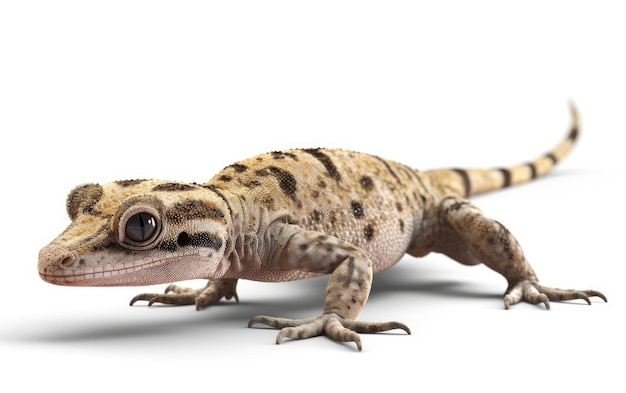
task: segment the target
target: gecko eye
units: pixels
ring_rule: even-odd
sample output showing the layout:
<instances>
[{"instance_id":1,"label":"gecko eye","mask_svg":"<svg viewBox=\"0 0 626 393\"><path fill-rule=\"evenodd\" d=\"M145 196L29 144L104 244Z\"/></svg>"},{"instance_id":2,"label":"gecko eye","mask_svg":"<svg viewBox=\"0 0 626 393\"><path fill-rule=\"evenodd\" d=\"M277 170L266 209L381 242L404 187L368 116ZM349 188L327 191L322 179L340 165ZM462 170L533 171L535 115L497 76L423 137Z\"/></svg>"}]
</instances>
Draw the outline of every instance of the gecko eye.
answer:
<instances>
[{"instance_id":1,"label":"gecko eye","mask_svg":"<svg viewBox=\"0 0 626 393\"><path fill-rule=\"evenodd\" d=\"M140 243L146 242L148 240L153 236L157 229L157 225L156 218L150 214L145 212L141 212L130 217L126 223L125 232L127 238L132 241Z\"/></svg>"},{"instance_id":2,"label":"gecko eye","mask_svg":"<svg viewBox=\"0 0 626 393\"><path fill-rule=\"evenodd\" d=\"M151 206L146 204L140 204L132 207L126 210L121 216L118 222L117 233L117 238L120 245L135 250L140 250L151 245L157 239L160 234L162 226L160 218L160 214L158 210Z\"/></svg>"}]
</instances>

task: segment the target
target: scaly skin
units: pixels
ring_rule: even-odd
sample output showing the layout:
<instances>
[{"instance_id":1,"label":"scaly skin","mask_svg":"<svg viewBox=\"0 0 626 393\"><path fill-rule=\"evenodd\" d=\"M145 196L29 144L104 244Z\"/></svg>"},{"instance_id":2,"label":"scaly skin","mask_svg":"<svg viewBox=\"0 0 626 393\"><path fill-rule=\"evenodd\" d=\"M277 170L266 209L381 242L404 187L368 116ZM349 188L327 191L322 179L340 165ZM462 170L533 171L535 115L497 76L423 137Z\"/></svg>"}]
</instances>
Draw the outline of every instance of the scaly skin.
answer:
<instances>
[{"instance_id":1,"label":"scaly skin","mask_svg":"<svg viewBox=\"0 0 626 393\"><path fill-rule=\"evenodd\" d=\"M302 320L257 316L250 321L249 326L260 323L281 329L276 343L285 338L305 338L324 334L338 341L354 342L360 351L362 347L358 333L402 329L409 333L409 328L400 322L365 322L356 320L369 296L373 275L392 266L406 254L423 256L431 252L439 252L467 265L483 263L503 276L509 284L503 301L506 308L521 301L549 306L549 301L582 299L590 303L589 297L607 298L598 291L562 290L541 285L513 235L501 223L486 217L466 197L528 181L545 174L569 152L578 135L578 120L573 110L573 125L567 137L549 153L527 163L500 169L440 169L421 172L404 165L367 154L335 149L297 149L264 154L229 165L205 184L149 180L131 180L78 186L68 195L67 210L72 222L63 233L40 251L38 268L42 279L55 284L80 286L147 285L194 279L209 279L207 286L198 290L169 285L164 294L143 293L131 300L172 304L194 304L198 310L222 299L237 298L236 287L238 278L274 282L329 275L322 312L320 316Z\"/></svg>"}]
</instances>

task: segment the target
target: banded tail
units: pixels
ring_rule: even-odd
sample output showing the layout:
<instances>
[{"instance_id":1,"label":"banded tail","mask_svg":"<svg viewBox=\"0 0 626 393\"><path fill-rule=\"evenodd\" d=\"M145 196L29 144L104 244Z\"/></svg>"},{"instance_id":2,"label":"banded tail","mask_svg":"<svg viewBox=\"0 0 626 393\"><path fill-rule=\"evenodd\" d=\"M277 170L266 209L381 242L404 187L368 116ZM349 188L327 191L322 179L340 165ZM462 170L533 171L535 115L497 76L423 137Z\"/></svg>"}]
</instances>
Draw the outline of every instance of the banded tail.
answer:
<instances>
[{"instance_id":1,"label":"banded tail","mask_svg":"<svg viewBox=\"0 0 626 393\"><path fill-rule=\"evenodd\" d=\"M528 162L506 167L486 169L462 169L456 168L431 170L426 172L433 179L439 179L443 184L448 183L447 188L451 191L466 197L499 189L526 182L542 176L551 171L571 150L579 135L579 117L574 105L570 103L572 122L568 136L550 151L534 160ZM455 183L456 187L451 185Z\"/></svg>"}]
</instances>

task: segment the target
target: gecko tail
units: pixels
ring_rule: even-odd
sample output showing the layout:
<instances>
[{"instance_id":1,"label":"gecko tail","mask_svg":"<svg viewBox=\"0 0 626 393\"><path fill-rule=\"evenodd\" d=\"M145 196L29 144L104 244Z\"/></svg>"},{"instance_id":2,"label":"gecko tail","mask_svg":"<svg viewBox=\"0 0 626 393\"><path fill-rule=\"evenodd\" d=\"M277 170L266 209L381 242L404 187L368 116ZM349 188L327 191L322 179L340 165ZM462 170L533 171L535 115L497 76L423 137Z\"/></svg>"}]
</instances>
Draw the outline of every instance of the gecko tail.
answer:
<instances>
[{"instance_id":1,"label":"gecko tail","mask_svg":"<svg viewBox=\"0 0 626 393\"><path fill-rule=\"evenodd\" d=\"M446 179L445 182L449 184L456 184L457 186L449 187L451 192L462 195L466 197L492 191L527 182L544 175L551 171L560 161L568 155L579 136L579 117L575 106L570 101L571 119L571 124L568 135L550 151L530 161L506 167L483 169L464 169L457 168L432 170L427 172L436 183L438 179Z\"/></svg>"}]
</instances>

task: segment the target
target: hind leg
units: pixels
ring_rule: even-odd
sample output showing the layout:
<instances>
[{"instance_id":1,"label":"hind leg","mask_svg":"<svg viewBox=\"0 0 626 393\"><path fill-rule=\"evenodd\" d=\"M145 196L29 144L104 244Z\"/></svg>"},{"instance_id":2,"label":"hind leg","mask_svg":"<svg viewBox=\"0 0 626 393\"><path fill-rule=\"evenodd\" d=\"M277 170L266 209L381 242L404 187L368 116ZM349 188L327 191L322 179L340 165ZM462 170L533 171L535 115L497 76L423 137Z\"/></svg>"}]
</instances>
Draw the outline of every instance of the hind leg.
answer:
<instances>
[{"instance_id":1,"label":"hind leg","mask_svg":"<svg viewBox=\"0 0 626 393\"><path fill-rule=\"evenodd\" d=\"M546 308L550 309L550 301L557 301L581 299L591 304L589 297L597 296L607 301L606 297L600 292L593 290L560 289L541 285L534 271L526 259L518 242L505 226L495 220L485 217L479 209L468 201L460 198L448 197L442 201L438 215L440 226L440 235L434 250L445 254L465 264L472 264L483 263L490 268L504 276L509 284L504 297L504 302L506 310L511 305L524 301L534 304L544 304Z\"/></svg>"}]
</instances>

